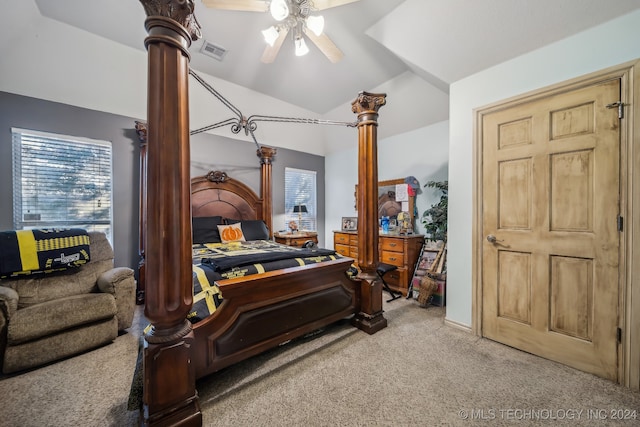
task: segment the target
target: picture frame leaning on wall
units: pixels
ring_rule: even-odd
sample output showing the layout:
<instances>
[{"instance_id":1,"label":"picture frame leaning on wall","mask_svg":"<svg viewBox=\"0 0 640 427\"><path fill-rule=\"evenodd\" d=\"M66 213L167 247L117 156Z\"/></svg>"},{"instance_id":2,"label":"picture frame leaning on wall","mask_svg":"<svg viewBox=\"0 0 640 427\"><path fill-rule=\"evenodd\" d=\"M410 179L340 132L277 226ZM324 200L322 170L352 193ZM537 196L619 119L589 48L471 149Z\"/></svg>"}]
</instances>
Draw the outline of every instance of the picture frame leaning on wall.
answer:
<instances>
[{"instance_id":1,"label":"picture frame leaning on wall","mask_svg":"<svg viewBox=\"0 0 640 427\"><path fill-rule=\"evenodd\" d=\"M357 226L358 218L356 217L342 217L341 228L342 231L355 231L357 230Z\"/></svg>"}]
</instances>

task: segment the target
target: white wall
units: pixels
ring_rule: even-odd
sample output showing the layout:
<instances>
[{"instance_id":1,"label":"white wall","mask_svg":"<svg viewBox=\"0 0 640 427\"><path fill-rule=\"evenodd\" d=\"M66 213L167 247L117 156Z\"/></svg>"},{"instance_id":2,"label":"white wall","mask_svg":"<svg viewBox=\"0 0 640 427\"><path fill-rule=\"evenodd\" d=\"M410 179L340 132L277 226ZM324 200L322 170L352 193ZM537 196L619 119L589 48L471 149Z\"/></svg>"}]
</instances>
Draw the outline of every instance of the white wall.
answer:
<instances>
[{"instance_id":1,"label":"white wall","mask_svg":"<svg viewBox=\"0 0 640 427\"><path fill-rule=\"evenodd\" d=\"M378 140L378 180L385 180L403 178L407 176L415 176L423 187L428 180L442 181L447 179L448 170L447 165L449 153L448 149L449 129L448 122L444 121L433 125L384 139ZM357 180L357 133L352 131L349 135L342 135L342 143L353 147L342 151L328 154L325 159L326 209L326 220L325 247L333 247L333 230L340 230L341 216L357 216L354 206L355 200L354 191ZM429 189L423 189L416 200L419 215L439 199L440 195ZM418 232L423 232L422 226L418 220ZM380 111L380 118L384 116L384 106ZM353 138L347 142L345 138Z\"/></svg>"},{"instance_id":2,"label":"white wall","mask_svg":"<svg viewBox=\"0 0 640 427\"><path fill-rule=\"evenodd\" d=\"M381 140L388 137L405 133L436 123L448 120L449 98L447 93L439 89L412 72L407 71L374 88L362 88L369 92L386 94L386 104L380 109L378 133L378 138ZM325 139L325 154L346 149L345 146L357 147L357 136L351 139L345 138L345 133L338 127L325 125L322 129ZM330 111L324 115L323 119L353 123L357 121L357 115L352 112L351 101ZM352 100L357 99L358 93L352 93Z\"/></svg>"},{"instance_id":3,"label":"white wall","mask_svg":"<svg viewBox=\"0 0 640 427\"><path fill-rule=\"evenodd\" d=\"M473 110L491 103L632 60L640 58L640 10L530 53L498 65L452 84L450 90L449 201L447 301L447 320L471 327L472 319L472 225L473 163Z\"/></svg>"},{"instance_id":4,"label":"white wall","mask_svg":"<svg viewBox=\"0 0 640 427\"><path fill-rule=\"evenodd\" d=\"M0 90L12 93L125 116L146 119L147 96L147 54L143 47L143 38L140 42L141 49L136 49L110 41L96 35L42 16L37 11L33 1L12 2L11 7L4 9L3 21L8 24L0 26ZM201 76L246 115L261 114L306 118L316 116L309 111L234 84L206 75ZM313 154L324 155L323 135L319 132L309 132L309 127L297 125L265 123L259 125L256 136L261 144L288 148ZM203 127L233 116L226 108L195 81L190 79L190 120L192 129ZM232 134L227 126L211 133L231 138L252 141L250 137Z\"/></svg>"}]
</instances>

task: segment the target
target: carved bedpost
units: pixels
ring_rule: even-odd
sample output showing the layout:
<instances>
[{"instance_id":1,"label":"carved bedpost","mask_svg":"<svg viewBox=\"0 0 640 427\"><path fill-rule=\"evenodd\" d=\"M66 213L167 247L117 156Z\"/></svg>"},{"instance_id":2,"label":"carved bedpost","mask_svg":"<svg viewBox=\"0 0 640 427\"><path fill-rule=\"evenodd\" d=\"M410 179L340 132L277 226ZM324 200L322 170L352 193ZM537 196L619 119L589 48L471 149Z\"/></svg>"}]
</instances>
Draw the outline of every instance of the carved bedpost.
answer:
<instances>
[{"instance_id":1,"label":"carved bedpost","mask_svg":"<svg viewBox=\"0 0 640 427\"><path fill-rule=\"evenodd\" d=\"M145 268L144 257L145 251L144 247L146 230L146 177L147 137L147 124L136 120L135 127L140 144L140 168L139 209L139 256L138 277L136 293L136 304L144 304L145 282Z\"/></svg>"},{"instance_id":2,"label":"carved bedpost","mask_svg":"<svg viewBox=\"0 0 640 427\"><path fill-rule=\"evenodd\" d=\"M378 250L378 199L377 146L378 109L386 103L386 94L376 94L361 92L356 100L352 104L352 111L357 114L358 140L358 194L357 200L358 222L358 262L361 272L358 277L361 281L361 304L360 311L353 317L353 324L360 329L372 334L387 326L387 320L383 317L382 304L382 284L376 273L379 255Z\"/></svg>"},{"instance_id":3,"label":"carved bedpost","mask_svg":"<svg viewBox=\"0 0 640 427\"><path fill-rule=\"evenodd\" d=\"M271 147L261 146L257 151L257 155L260 159L261 165L261 192L260 196L263 200L262 207L262 217L268 227L269 233L269 237L271 238L273 234L272 225L272 218L273 214L272 207L272 162L277 150Z\"/></svg>"},{"instance_id":4,"label":"carved bedpost","mask_svg":"<svg viewBox=\"0 0 640 427\"><path fill-rule=\"evenodd\" d=\"M140 0L147 15L145 26L148 33L145 43L148 53L148 83L147 128L148 132L146 194L147 225L144 242L146 283L145 302L145 315L153 327L145 336L144 362L143 423L153 427L161 425L199 426L203 423L195 386L195 374L189 351L194 339L191 325L186 318L193 302L191 255L192 250L190 188L190 149L188 92L189 54L188 50L192 40L200 38L200 29L194 15L194 0Z\"/></svg>"}]
</instances>

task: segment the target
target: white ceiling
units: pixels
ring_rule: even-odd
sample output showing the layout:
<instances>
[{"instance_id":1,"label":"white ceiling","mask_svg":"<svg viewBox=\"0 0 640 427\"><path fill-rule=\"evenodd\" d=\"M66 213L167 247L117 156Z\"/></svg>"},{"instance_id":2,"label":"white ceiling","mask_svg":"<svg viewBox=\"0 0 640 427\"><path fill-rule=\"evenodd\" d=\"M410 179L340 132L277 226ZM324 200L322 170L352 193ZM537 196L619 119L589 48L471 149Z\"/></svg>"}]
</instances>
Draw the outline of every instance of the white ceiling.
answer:
<instances>
[{"instance_id":1,"label":"white ceiling","mask_svg":"<svg viewBox=\"0 0 640 427\"><path fill-rule=\"evenodd\" d=\"M230 11L209 9L196 0L196 16L202 27L203 38L192 45L191 68L273 97L321 115L325 115L351 101L359 91L394 86L391 82L399 80L417 82L422 89L414 91L414 96L429 97L417 104L428 104L418 119L412 116L414 128L448 119L448 84L487 68L640 8L640 0L365 0L321 11L326 21L325 32L344 53L344 59L333 65L308 41L311 52L303 57L295 57L291 40L286 41L273 64L263 64L260 60L264 47L261 31L273 23L268 13ZM45 16L144 51L144 11L139 1L69 0L35 0L40 13ZM199 53L204 39L229 50L222 62ZM410 98L413 92L404 87L400 92Z\"/></svg>"}]
</instances>

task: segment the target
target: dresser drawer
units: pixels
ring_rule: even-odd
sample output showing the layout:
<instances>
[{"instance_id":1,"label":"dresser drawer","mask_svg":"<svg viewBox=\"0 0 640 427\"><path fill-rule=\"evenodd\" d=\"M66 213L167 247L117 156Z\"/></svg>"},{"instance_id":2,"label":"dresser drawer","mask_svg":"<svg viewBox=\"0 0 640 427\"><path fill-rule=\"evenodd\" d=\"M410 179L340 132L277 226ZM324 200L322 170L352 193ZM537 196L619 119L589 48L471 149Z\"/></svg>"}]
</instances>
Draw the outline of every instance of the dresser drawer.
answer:
<instances>
[{"instance_id":1,"label":"dresser drawer","mask_svg":"<svg viewBox=\"0 0 640 427\"><path fill-rule=\"evenodd\" d=\"M380 235L378 242L378 262L394 265L397 269L385 275L385 280L389 285L391 289L401 292L406 296L408 291L409 284L412 278L414 267L420 252L420 249L424 240L424 235L410 235L406 236L394 235ZM355 233L348 233L341 231L334 231L334 247L337 252L354 259L356 265L358 258L358 235Z\"/></svg>"},{"instance_id":2,"label":"dresser drawer","mask_svg":"<svg viewBox=\"0 0 640 427\"><path fill-rule=\"evenodd\" d=\"M400 252L382 251L380 258L382 262L400 267L404 266L404 255Z\"/></svg>"},{"instance_id":3,"label":"dresser drawer","mask_svg":"<svg viewBox=\"0 0 640 427\"><path fill-rule=\"evenodd\" d=\"M350 253L350 247L347 245L341 244L337 244L336 242L335 247L335 251L344 256L351 256Z\"/></svg>"},{"instance_id":4,"label":"dresser drawer","mask_svg":"<svg viewBox=\"0 0 640 427\"><path fill-rule=\"evenodd\" d=\"M384 237L386 238L381 238L379 242L380 250L384 251L403 252L404 248L403 239L392 238Z\"/></svg>"},{"instance_id":5,"label":"dresser drawer","mask_svg":"<svg viewBox=\"0 0 640 427\"><path fill-rule=\"evenodd\" d=\"M336 248L338 244L345 245L349 245L350 243L350 237L352 237L348 234L340 233L336 233L334 236L334 243L336 244Z\"/></svg>"}]
</instances>

